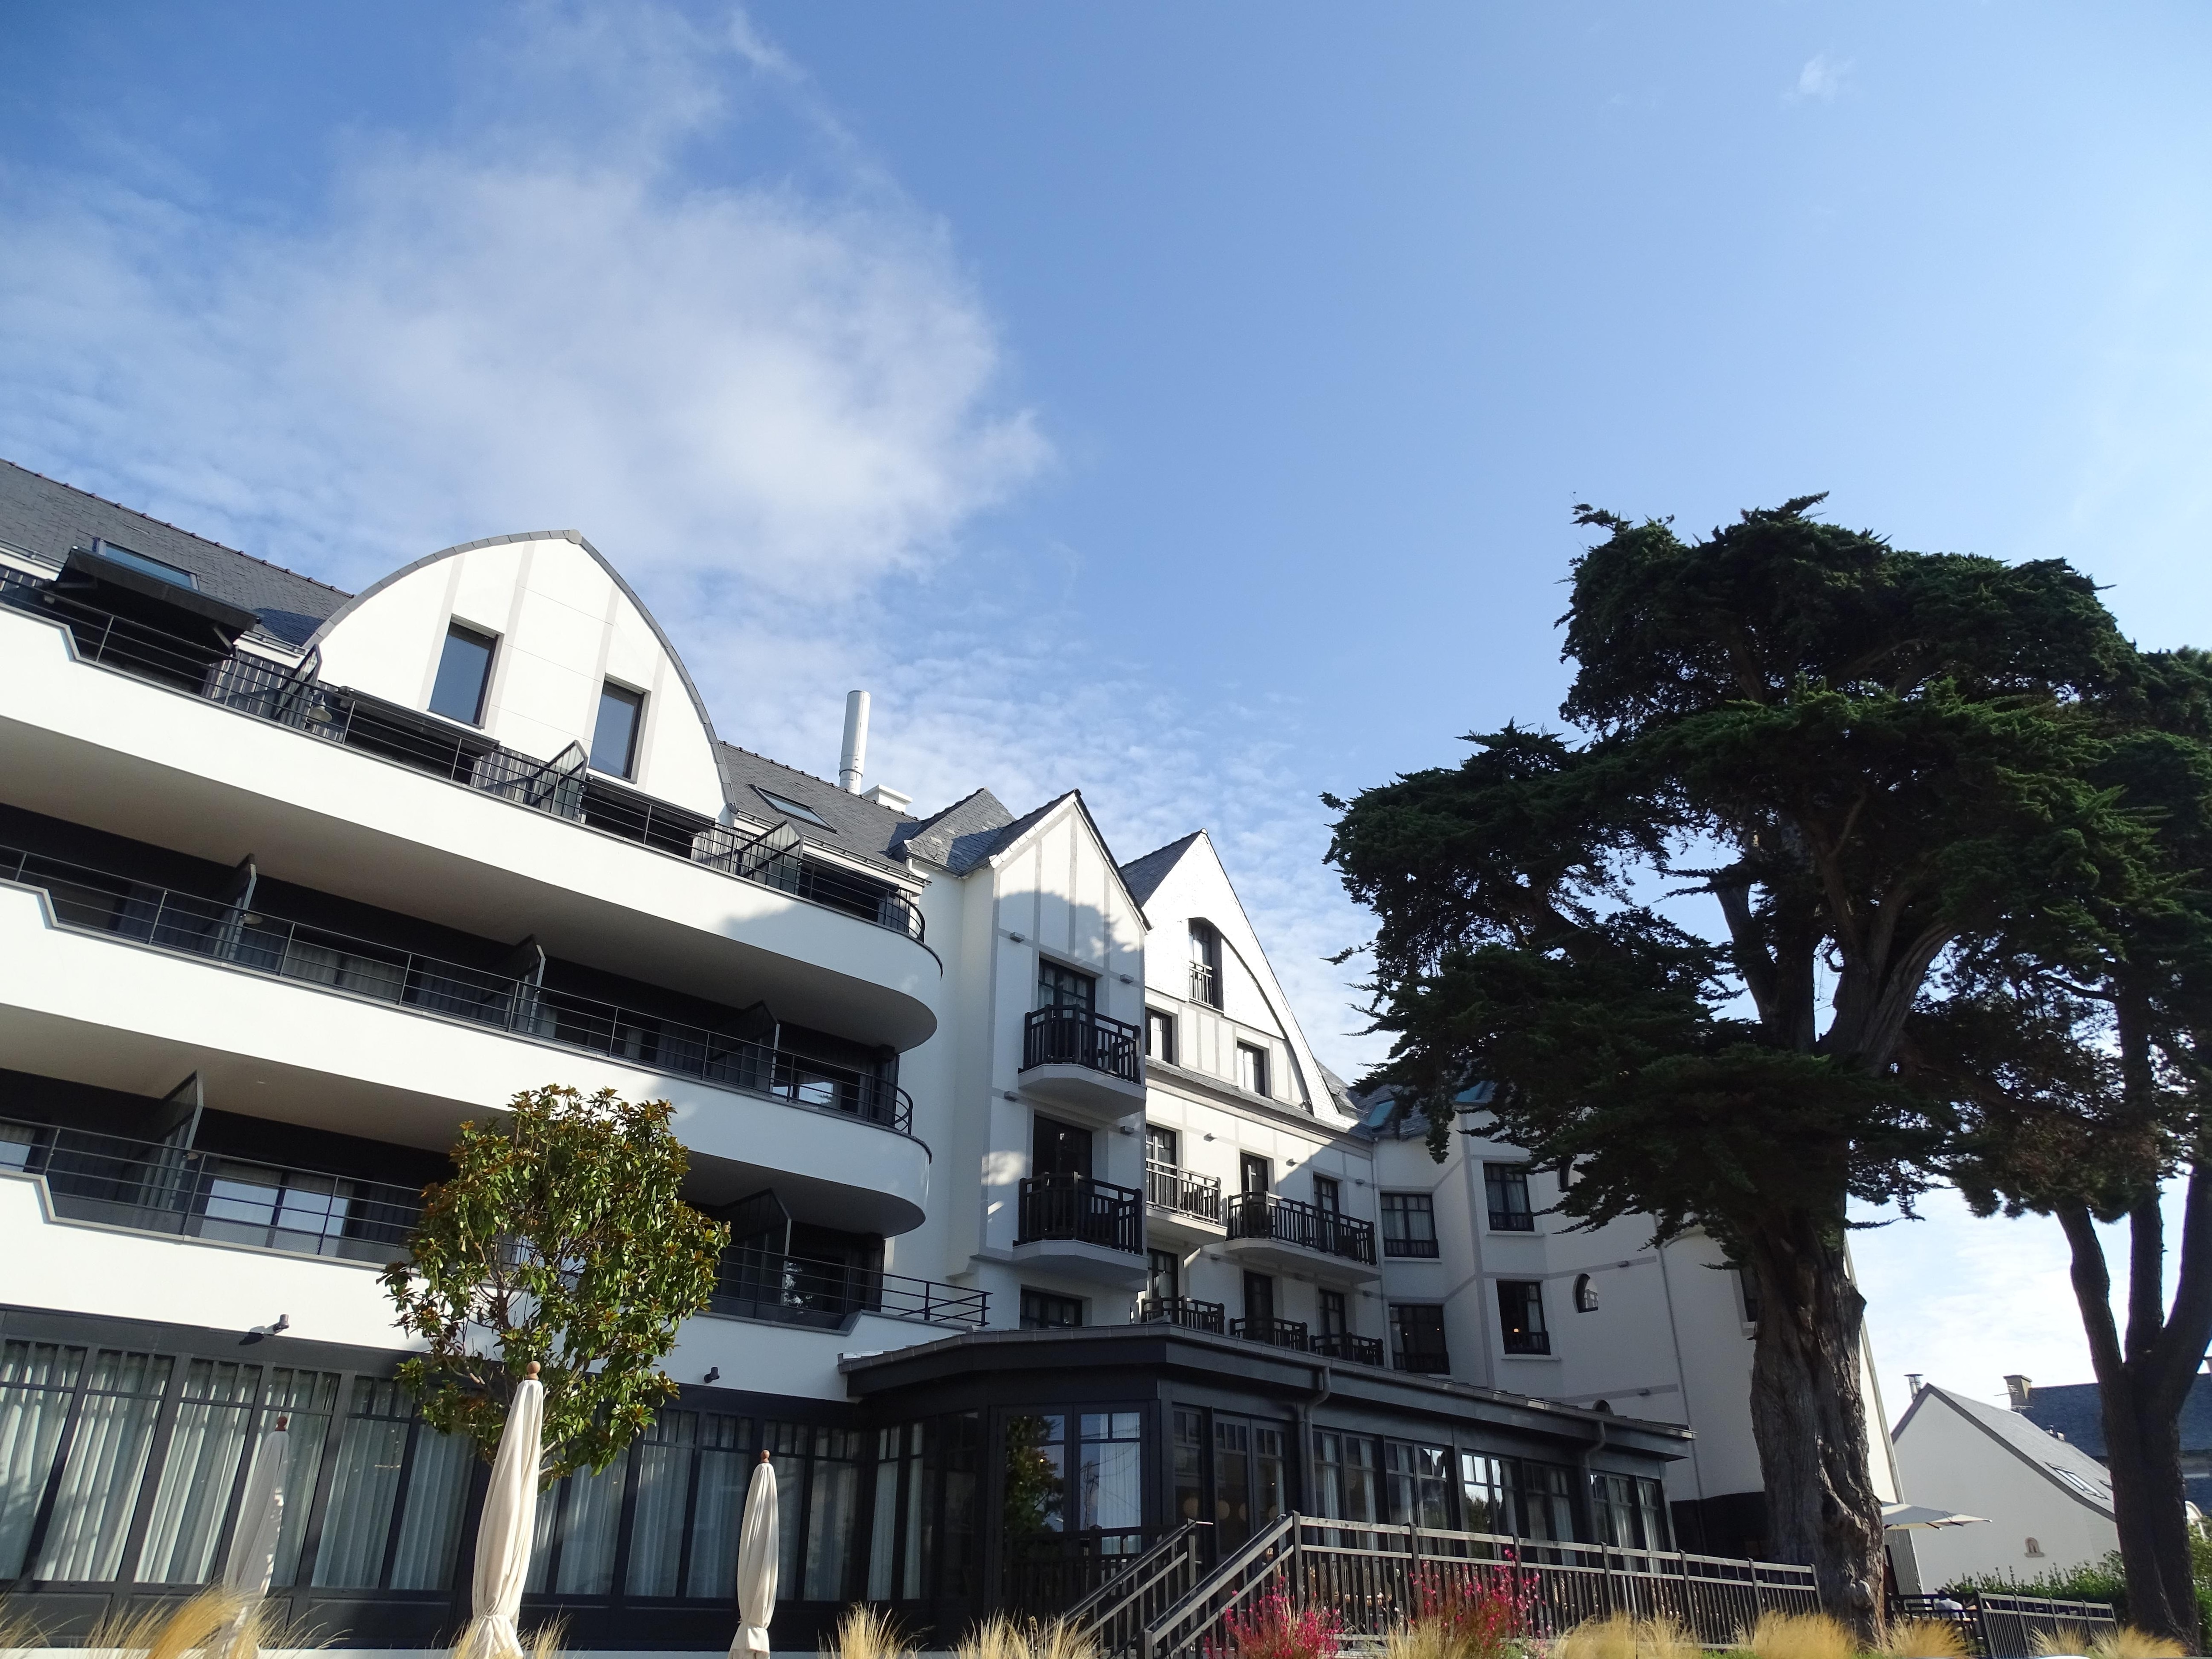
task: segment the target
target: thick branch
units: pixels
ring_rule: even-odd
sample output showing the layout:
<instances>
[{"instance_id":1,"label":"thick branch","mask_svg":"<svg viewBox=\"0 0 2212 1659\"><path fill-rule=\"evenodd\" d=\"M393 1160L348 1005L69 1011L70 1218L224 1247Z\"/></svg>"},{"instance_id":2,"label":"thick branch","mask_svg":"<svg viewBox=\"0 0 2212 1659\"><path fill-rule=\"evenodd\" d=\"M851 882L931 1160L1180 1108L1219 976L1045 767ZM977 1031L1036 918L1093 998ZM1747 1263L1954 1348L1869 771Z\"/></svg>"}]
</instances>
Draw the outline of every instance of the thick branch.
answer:
<instances>
[{"instance_id":1,"label":"thick branch","mask_svg":"<svg viewBox=\"0 0 2212 1659\"><path fill-rule=\"evenodd\" d=\"M2069 1243L2071 1260L2069 1273L2088 1341L2094 1371L2100 1382L2119 1375L2123 1364L2119 1338L2110 1305L2111 1281L2105 1255L2092 1218L2086 1207L2069 1205L2056 1212Z\"/></svg>"},{"instance_id":2,"label":"thick branch","mask_svg":"<svg viewBox=\"0 0 2212 1659\"><path fill-rule=\"evenodd\" d=\"M2212 1178L2201 1160L2192 1164L2185 1202L2178 1280L2172 1306L2152 1364L2152 1389L2162 1411L2169 1399L2177 1410L2212 1343Z\"/></svg>"}]
</instances>

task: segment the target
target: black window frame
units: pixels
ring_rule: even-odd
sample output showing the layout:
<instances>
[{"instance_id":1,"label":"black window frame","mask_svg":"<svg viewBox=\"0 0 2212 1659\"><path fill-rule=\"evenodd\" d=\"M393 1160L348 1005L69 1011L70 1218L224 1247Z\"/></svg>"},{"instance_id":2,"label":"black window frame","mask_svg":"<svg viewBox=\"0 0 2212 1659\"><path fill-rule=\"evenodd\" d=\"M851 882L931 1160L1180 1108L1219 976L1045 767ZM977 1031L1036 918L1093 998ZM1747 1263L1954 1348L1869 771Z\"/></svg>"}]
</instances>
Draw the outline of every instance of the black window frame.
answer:
<instances>
[{"instance_id":1,"label":"black window frame","mask_svg":"<svg viewBox=\"0 0 2212 1659\"><path fill-rule=\"evenodd\" d=\"M1483 1163L1485 1190L1490 1231L1533 1233L1537 1230L1529 1185L1530 1165L1525 1161L1497 1160Z\"/></svg>"},{"instance_id":2,"label":"black window frame","mask_svg":"<svg viewBox=\"0 0 2212 1659\"><path fill-rule=\"evenodd\" d=\"M1449 1354L1442 1303L1391 1302L1389 1313L1392 1368L1418 1375L1443 1375L1449 1371Z\"/></svg>"},{"instance_id":3,"label":"black window frame","mask_svg":"<svg viewBox=\"0 0 2212 1659\"><path fill-rule=\"evenodd\" d=\"M1552 1352L1550 1334L1543 1305L1541 1280L1499 1279L1496 1292L1503 1351L1509 1355L1547 1356Z\"/></svg>"},{"instance_id":4,"label":"black window frame","mask_svg":"<svg viewBox=\"0 0 2212 1659\"><path fill-rule=\"evenodd\" d=\"M1060 1010L1079 1008L1086 1015L1097 1014L1098 975L1040 955L1036 986L1036 1007L1041 1010ZM1082 994L1079 1001L1066 1000L1065 993L1073 987L1079 987Z\"/></svg>"},{"instance_id":5,"label":"black window frame","mask_svg":"<svg viewBox=\"0 0 2212 1659\"><path fill-rule=\"evenodd\" d=\"M1238 1086L1262 1098L1273 1099L1269 1050L1265 1046L1240 1041L1236 1043L1237 1058L1239 1063L1235 1080ZM1251 1057L1252 1081L1248 1085L1244 1080L1243 1061L1247 1055Z\"/></svg>"},{"instance_id":6,"label":"black window frame","mask_svg":"<svg viewBox=\"0 0 2212 1659\"><path fill-rule=\"evenodd\" d=\"M1191 945L1191 1000L1218 1010L1223 1008L1223 954L1220 931L1206 921L1194 918L1188 923Z\"/></svg>"},{"instance_id":7,"label":"black window frame","mask_svg":"<svg viewBox=\"0 0 2212 1659\"><path fill-rule=\"evenodd\" d=\"M590 769L604 775L629 781L635 778L637 755L645 720L647 694L610 678L603 680L589 757ZM600 763L600 738L610 700L626 704L630 714L629 731L619 770Z\"/></svg>"},{"instance_id":8,"label":"black window frame","mask_svg":"<svg viewBox=\"0 0 2212 1659\"><path fill-rule=\"evenodd\" d=\"M481 728L491 681L497 665L501 635L455 618L450 618L426 710L437 717ZM439 705L446 678L447 655L457 638L483 648L483 666L476 689L472 712L466 715L457 714Z\"/></svg>"},{"instance_id":9,"label":"black window frame","mask_svg":"<svg viewBox=\"0 0 2212 1659\"><path fill-rule=\"evenodd\" d=\"M1146 1006L1146 1053L1148 1059L1171 1065L1176 1064L1176 1021L1171 1012Z\"/></svg>"},{"instance_id":10,"label":"black window frame","mask_svg":"<svg viewBox=\"0 0 2212 1659\"><path fill-rule=\"evenodd\" d=\"M1085 1328L1086 1310L1083 1298L1024 1285L1019 1291L1019 1329L1060 1329ZM1066 1314L1072 1310L1074 1316L1071 1319L1052 1316Z\"/></svg>"},{"instance_id":11,"label":"black window frame","mask_svg":"<svg viewBox=\"0 0 2212 1659\"><path fill-rule=\"evenodd\" d=\"M1382 1248L1384 1257L1430 1260L1440 1259L1440 1246L1437 1237L1433 1194L1425 1192L1387 1191L1380 1194L1380 1212Z\"/></svg>"},{"instance_id":12,"label":"black window frame","mask_svg":"<svg viewBox=\"0 0 2212 1659\"><path fill-rule=\"evenodd\" d=\"M1171 1127L1148 1123L1145 1127L1146 1162L1179 1170L1182 1138L1179 1131Z\"/></svg>"}]
</instances>

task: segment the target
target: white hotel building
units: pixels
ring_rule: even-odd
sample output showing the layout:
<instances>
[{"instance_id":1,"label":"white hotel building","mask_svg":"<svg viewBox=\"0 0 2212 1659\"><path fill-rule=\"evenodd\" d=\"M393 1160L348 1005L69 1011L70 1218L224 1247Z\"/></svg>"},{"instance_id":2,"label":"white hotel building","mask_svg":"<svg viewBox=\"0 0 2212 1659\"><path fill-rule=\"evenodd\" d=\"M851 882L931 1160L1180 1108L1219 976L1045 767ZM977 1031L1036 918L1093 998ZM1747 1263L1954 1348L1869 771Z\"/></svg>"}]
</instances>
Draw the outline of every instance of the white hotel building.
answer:
<instances>
[{"instance_id":1,"label":"white hotel building","mask_svg":"<svg viewBox=\"0 0 2212 1659\"><path fill-rule=\"evenodd\" d=\"M868 1597L946 1633L992 1607L1045 1607L1189 1518L1222 1550L1285 1510L1626 1543L1744 1549L1758 1531L1745 1409L1750 1344L1735 1280L1690 1243L1655 1256L1623 1231L1565 1235L1543 1215L1548 1176L1464 1136L1439 1167L1380 1101L1365 1115L1312 1054L1205 835L1119 864L1077 793L1013 813L983 790L923 816L849 767L844 787L725 743L670 641L612 565L574 532L504 535L431 554L353 596L0 463L0 1587L52 1625L204 1583L221 1562L251 1443L271 1413L290 1413L293 1455L277 1591L297 1617L374 1648L434 1644L462 1620L483 1465L420 1424L390 1379L401 1350L375 1272L394 1259L458 1126L546 1083L669 1100L691 1163L690 1200L732 1227L720 1291L667 1362L683 1397L611 1468L546 1493L529 1610L566 1612L574 1647L717 1650L729 1639L737 1504L759 1448L777 1460L786 1507L778 1649L806 1650L844 1603ZM1038 1449L1067 1474L1043 1514L1007 1500L1006 1448Z\"/></svg>"}]
</instances>

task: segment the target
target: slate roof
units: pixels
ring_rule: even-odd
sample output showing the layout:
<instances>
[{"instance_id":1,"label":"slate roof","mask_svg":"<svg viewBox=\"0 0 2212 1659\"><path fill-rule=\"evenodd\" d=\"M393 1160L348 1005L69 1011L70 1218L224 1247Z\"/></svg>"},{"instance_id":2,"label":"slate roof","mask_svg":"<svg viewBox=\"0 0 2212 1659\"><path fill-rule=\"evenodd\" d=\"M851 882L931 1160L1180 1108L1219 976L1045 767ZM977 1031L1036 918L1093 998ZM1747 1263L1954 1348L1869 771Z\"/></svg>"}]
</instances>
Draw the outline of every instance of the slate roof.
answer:
<instances>
[{"instance_id":1,"label":"slate roof","mask_svg":"<svg viewBox=\"0 0 2212 1659\"><path fill-rule=\"evenodd\" d=\"M1182 855L1205 833L1202 830L1193 832L1120 866L1125 884L1140 905L1147 902Z\"/></svg>"},{"instance_id":2,"label":"slate roof","mask_svg":"<svg viewBox=\"0 0 2212 1659\"><path fill-rule=\"evenodd\" d=\"M2033 1388L2023 1416L2102 1461L2106 1454L2099 1384L2087 1383ZM2183 1403L2179 1420L2180 1448L2184 1454L2212 1452L2212 1376L2198 1374Z\"/></svg>"},{"instance_id":3,"label":"slate roof","mask_svg":"<svg viewBox=\"0 0 2212 1659\"><path fill-rule=\"evenodd\" d=\"M885 870L907 874L902 852L895 849L916 823L911 817L847 792L830 781L725 742L718 744L717 757L724 779L726 797L738 813L759 823L776 823L781 814L758 793L763 789L813 811L830 826L829 832L801 820L787 820L805 841Z\"/></svg>"},{"instance_id":4,"label":"slate roof","mask_svg":"<svg viewBox=\"0 0 2212 1659\"><path fill-rule=\"evenodd\" d=\"M925 859L963 876L988 857L1000 831L1014 822L1012 814L987 789L981 788L927 818L906 824L895 836L890 849L896 857Z\"/></svg>"},{"instance_id":5,"label":"slate roof","mask_svg":"<svg viewBox=\"0 0 2212 1659\"><path fill-rule=\"evenodd\" d=\"M247 555L6 461L0 459L0 539L56 563L97 537L191 572L208 596L254 612L271 637L292 646L303 645L316 626L351 597L347 592Z\"/></svg>"},{"instance_id":6,"label":"slate roof","mask_svg":"<svg viewBox=\"0 0 2212 1659\"><path fill-rule=\"evenodd\" d=\"M1969 1422L2044 1474L2056 1487L2109 1515L2113 1504L2109 1475L2104 1466L2081 1447L2050 1433L2021 1413L1987 1404L1932 1385L1925 1385L1901 1420L1896 1431L1900 1437L1932 1398L1942 1401Z\"/></svg>"}]
</instances>

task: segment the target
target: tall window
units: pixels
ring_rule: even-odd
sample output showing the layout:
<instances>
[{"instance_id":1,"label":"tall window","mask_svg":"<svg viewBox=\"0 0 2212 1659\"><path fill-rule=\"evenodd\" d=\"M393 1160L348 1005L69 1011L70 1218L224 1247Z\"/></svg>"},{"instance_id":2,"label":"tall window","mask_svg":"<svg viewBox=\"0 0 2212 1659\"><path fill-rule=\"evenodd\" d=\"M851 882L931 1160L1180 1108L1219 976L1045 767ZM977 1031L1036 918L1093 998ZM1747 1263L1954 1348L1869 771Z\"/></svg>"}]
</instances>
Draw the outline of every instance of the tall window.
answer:
<instances>
[{"instance_id":1,"label":"tall window","mask_svg":"<svg viewBox=\"0 0 2212 1659\"><path fill-rule=\"evenodd\" d=\"M1393 1342L1393 1363L1396 1369L1419 1374L1445 1374L1449 1369L1442 1306L1435 1304L1392 1304L1389 1312Z\"/></svg>"},{"instance_id":2,"label":"tall window","mask_svg":"<svg viewBox=\"0 0 2212 1659\"><path fill-rule=\"evenodd\" d=\"M636 741L641 725L644 695L608 681L603 684L590 756L590 767L604 774L629 779L634 773Z\"/></svg>"},{"instance_id":3,"label":"tall window","mask_svg":"<svg viewBox=\"0 0 2212 1659\"><path fill-rule=\"evenodd\" d=\"M1541 1299L1541 1286L1540 1281L1498 1280L1497 1291L1504 1352L1510 1354L1548 1354L1552 1351Z\"/></svg>"},{"instance_id":4,"label":"tall window","mask_svg":"<svg viewBox=\"0 0 2212 1659\"><path fill-rule=\"evenodd\" d=\"M1240 1190L1246 1194L1264 1194L1271 1190L1272 1182L1270 1160L1260 1155L1246 1152L1239 1155Z\"/></svg>"},{"instance_id":5,"label":"tall window","mask_svg":"<svg viewBox=\"0 0 2212 1659\"><path fill-rule=\"evenodd\" d=\"M429 701L430 712L471 725L481 724L486 690L495 647L495 637L457 622L450 624Z\"/></svg>"},{"instance_id":6,"label":"tall window","mask_svg":"<svg viewBox=\"0 0 2212 1659\"><path fill-rule=\"evenodd\" d=\"M1376 1442L1363 1436L1316 1429L1313 1433L1317 1513L1327 1517L1359 1522L1377 1522L1382 1517ZM1339 1534L1344 1543L1365 1542L1350 1533Z\"/></svg>"},{"instance_id":7,"label":"tall window","mask_svg":"<svg viewBox=\"0 0 2212 1659\"><path fill-rule=\"evenodd\" d=\"M1463 1449L1460 1454L1462 1507L1466 1529L1474 1533L1511 1535L1517 1534L1517 1522L1514 1513L1514 1461Z\"/></svg>"},{"instance_id":8,"label":"tall window","mask_svg":"<svg viewBox=\"0 0 2212 1659\"><path fill-rule=\"evenodd\" d=\"M1439 1256L1431 1194L1425 1193L1384 1193L1380 1196L1383 1249L1385 1256L1435 1259Z\"/></svg>"},{"instance_id":9,"label":"tall window","mask_svg":"<svg viewBox=\"0 0 2212 1659\"><path fill-rule=\"evenodd\" d=\"M1410 1524L1430 1529L1448 1530L1453 1528L1449 1448L1385 1441L1384 1456L1389 1518L1394 1524Z\"/></svg>"},{"instance_id":10,"label":"tall window","mask_svg":"<svg viewBox=\"0 0 2212 1659\"><path fill-rule=\"evenodd\" d=\"M1275 1281L1271 1276L1247 1272L1243 1276L1243 1303L1244 1316L1249 1325L1258 1328L1263 1334L1271 1327L1276 1318Z\"/></svg>"},{"instance_id":11,"label":"tall window","mask_svg":"<svg viewBox=\"0 0 2212 1659\"><path fill-rule=\"evenodd\" d=\"M1087 1015L1095 1010L1096 977L1049 960L1040 960L1038 1007L1045 1009L1075 1010Z\"/></svg>"},{"instance_id":12,"label":"tall window","mask_svg":"<svg viewBox=\"0 0 2212 1659\"><path fill-rule=\"evenodd\" d=\"M1152 1249L1148 1252L1148 1276L1146 1294L1157 1302L1171 1303L1180 1297L1181 1257L1173 1250Z\"/></svg>"},{"instance_id":13,"label":"tall window","mask_svg":"<svg viewBox=\"0 0 2212 1659\"><path fill-rule=\"evenodd\" d=\"M1170 1012L1148 1007L1146 1013L1146 1037L1147 1058L1172 1065L1176 1063L1176 1027L1174 1017Z\"/></svg>"},{"instance_id":14,"label":"tall window","mask_svg":"<svg viewBox=\"0 0 2212 1659\"><path fill-rule=\"evenodd\" d=\"M1486 1163L1483 1167L1490 1226L1494 1231L1528 1232L1535 1230L1528 1183L1528 1166L1525 1164Z\"/></svg>"},{"instance_id":15,"label":"tall window","mask_svg":"<svg viewBox=\"0 0 2212 1659\"><path fill-rule=\"evenodd\" d=\"M1334 1216L1341 1214L1340 1182L1334 1177L1316 1175L1313 1178L1313 1202L1316 1210L1324 1214Z\"/></svg>"},{"instance_id":16,"label":"tall window","mask_svg":"<svg viewBox=\"0 0 2212 1659\"><path fill-rule=\"evenodd\" d=\"M1120 1537L1141 1527L1141 1414L1135 1412L1019 1414L1010 1419L1006 1428L1005 1534L1008 1548L1017 1558L1034 1553L1051 1534L1105 1534L1097 1545L1103 1553L1134 1553L1137 1539Z\"/></svg>"},{"instance_id":17,"label":"tall window","mask_svg":"<svg viewBox=\"0 0 2212 1659\"><path fill-rule=\"evenodd\" d=\"M1662 1550L1671 1547L1666 1507L1659 1483L1640 1477L1594 1473L1591 1478L1591 1516L1599 1543L1619 1548Z\"/></svg>"},{"instance_id":18,"label":"tall window","mask_svg":"<svg viewBox=\"0 0 2212 1659\"><path fill-rule=\"evenodd\" d=\"M1148 1124L1146 1130L1147 1162L1170 1167L1179 1167L1180 1136L1175 1129L1163 1126Z\"/></svg>"},{"instance_id":19,"label":"tall window","mask_svg":"<svg viewBox=\"0 0 2212 1659\"><path fill-rule=\"evenodd\" d=\"M1324 1335L1340 1335L1349 1332L1347 1302L1346 1293L1337 1290L1322 1289L1318 1293L1319 1321L1321 1334Z\"/></svg>"},{"instance_id":20,"label":"tall window","mask_svg":"<svg viewBox=\"0 0 2212 1659\"><path fill-rule=\"evenodd\" d=\"M1020 1291L1020 1328L1024 1329L1047 1329L1079 1328L1084 1324L1084 1304L1080 1299L1024 1287Z\"/></svg>"},{"instance_id":21,"label":"tall window","mask_svg":"<svg viewBox=\"0 0 2212 1659\"><path fill-rule=\"evenodd\" d=\"M1255 1095L1269 1096L1268 1055L1266 1049L1251 1044L1239 1042L1237 1046L1237 1081L1239 1086Z\"/></svg>"},{"instance_id":22,"label":"tall window","mask_svg":"<svg viewBox=\"0 0 2212 1659\"><path fill-rule=\"evenodd\" d=\"M1223 1006L1221 979L1222 953L1219 934L1210 923L1194 920L1189 924L1191 1000L1217 1009Z\"/></svg>"}]
</instances>

